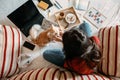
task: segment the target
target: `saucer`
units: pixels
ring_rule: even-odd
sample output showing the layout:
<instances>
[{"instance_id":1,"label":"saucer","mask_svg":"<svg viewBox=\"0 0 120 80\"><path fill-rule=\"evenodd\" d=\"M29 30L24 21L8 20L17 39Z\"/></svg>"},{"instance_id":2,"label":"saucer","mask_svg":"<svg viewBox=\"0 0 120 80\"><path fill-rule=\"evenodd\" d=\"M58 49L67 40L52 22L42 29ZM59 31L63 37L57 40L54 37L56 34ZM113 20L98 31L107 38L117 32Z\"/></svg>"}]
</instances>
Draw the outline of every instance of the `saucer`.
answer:
<instances>
[{"instance_id":1,"label":"saucer","mask_svg":"<svg viewBox=\"0 0 120 80\"><path fill-rule=\"evenodd\" d=\"M70 24L71 23L75 23L77 19L76 20L76 15L72 13L68 13L65 17L66 22Z\"/></svg>"}]
</instances>

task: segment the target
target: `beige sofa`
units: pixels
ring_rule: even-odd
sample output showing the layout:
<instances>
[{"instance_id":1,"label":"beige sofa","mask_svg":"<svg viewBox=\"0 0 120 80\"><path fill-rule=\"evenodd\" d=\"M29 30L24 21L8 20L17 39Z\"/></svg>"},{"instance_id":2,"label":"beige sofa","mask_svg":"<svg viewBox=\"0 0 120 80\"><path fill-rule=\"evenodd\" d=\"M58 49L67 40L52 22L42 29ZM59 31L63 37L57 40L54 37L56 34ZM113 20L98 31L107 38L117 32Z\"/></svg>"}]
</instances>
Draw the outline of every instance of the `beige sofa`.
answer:
<instances>
[{"instance_id":1,"label":"beige sofa","mask_svg":"<svg viewBox=\"0 0 120 80\"><path fill-rule=\"evenodd\" d=\"M87 75L79 75L73 72L71 72L69 71L54 65L54 64L47 62L42 56L42 51L46 50L45 49L41 49L37 51L33 51L25 53L29 55L29 57L27 57L24 59L22 60L25 61L26 60L31 61L29 65L28 62L26 67L25 68L26 63L22 66L18 66L19 63L20 65L22 61L19 62L18 61L19 56L22 54L19 50L21 49L26 50L27 50L26 48L22 46L22 36L20 36L21 33L19 32L19 35L18 32L19 30L15 28L13 28L9 26L1 25L0 27L1 33L7 33L7 35L8 37L4 37L6 34L5 34L0 35L0 37L2 36L4 40L3 39L3 44L1 46L7 45L6 49L1 47L2 52L3 51L5 51L0 53L1 57L3 54L4 58L0 58L2 62L0 63L3 65L0 69L2 76L1 74L1 79L6 80L6 79L11 80L111 80L116 78L111 77L114 76L120 77L118 76L120 76L119 66L115 66L114 68L114 64L117 65L119 65L119 60L120 56L119 54L119 50L118 50L117 54L115 50L120 46L119 43L120 42L119 38L120 32L120 27L118 26L114 26L110 28L106 28L100 29L99 34L99 38L100 38L103 51L103 60L101 64L98 68L101 73L98 72L93 74ZM49 46L48 47L53 46L53 48L58 48L55 46L61 45L59 42L57 45L56 44L49 44ZM17 43L13 43L14 41L14 39L16 37L15 42L18 41ZM15 45L20 45L18 46L13 48L10 46L17 46ZM6 38L8 39L7 43L4 42L5 40L6 42ZM112 52L110 47L110 46L112 46ZM116 57L112 60L110 59L114 57ZM116 55L119 57L114 56L112 55ZM8 51L7 53L5 50L5 49ZM116 64L112 62L117 62ZM115 72L116 72L116 74L112 73ZM10 37L14 37L13 39ZM14 52L13 54L13 50L15 50ZM32 55L36 55L36 57L34 56ZM117 78L117 80L119 80L119 78ZM13 29L14 32L12 32ZM60 48L62 47L57 47ZM17 71L20 70L19 72ZM111 71L114 70L113 72ZM116 44L117 42L118 44ZM47 49L49 48L45 48ZM18 54L19 51L19 55ZM109 60L108 58L109 56ZM32 57L32 61L31 59ZM107 63L107 67L106 65ZM4 69L3 67L4 65ZM107 74L106 72L107 70ZM14 33L14 36L13 34ZM11 43L13 44L10 44ZM24 48L21 48L22 47ZM108 51L109 50L111 51ZM111 56L113 57L110 57ZM118 59L115 59L116 58ZM110 69L107 69L108 68ZM118 71L115 71L116 70Z\"/></svg>"},{"instance_id":2,"label":"beige sofa","mask_svg":"<svg viewBox=\"0 0 120 80\"><path fill-rule=\"evenodd\" d=\"M55 80L111 80L111 79L115 80L120 80L119 78L112 77L115 76L119 76L119 73L116 72L120 72L120 70L119 69L114 71L114 70L111 69L115 69L113 64L111 63L114 63L115 57L114 60L113 60L110 58L115 56L112 55L109 59L109 62L109 66L105 66L108 64L105 60L108 60L106 57L106 51L105 52L103 63L101 66L103 65L103 67L99 67L101 72L107 75L107 76L103 76L103 74L99 74L83 75L78 75L72 72L70 72L61 68L58 67L46 61L42 56L42 52L40 53L41 55L38 55L38 54L35 56L34 57L31 63L26 67L21 68L20 70L21 74L18 74L19 67L18 66L18 57L16 53L14 56L14 61L10 60L13 58L9 59L11 54L7 54L9 58L6 58L3 60L2 52L0 54L0 59L2 59L0 62L1 65L0 66L0 76L3 76L0 79L7 80L5 79L16 80L27 80L29 78L31 80L52 80L50 79ZM14 26L15 28L15 25L8 20L6 16L9 14L22 4L28 0L19 0L21 1L15 0L0 0L0 24L3 24L8 25L13 27ZM120 16L118 15L114 15L116 14L111 12L118 12L116 11L118 10L113 10L114 8L111 9L108 15L108 10L110 9L106 7L106 6L110 5L108 3L104 8L103 6L105 2L104 2L105 0L100 1L98 0L92 0L91 1L96 3L92 3L93 7L94 7L101 10L105 14L106 14L109 20L103 25L107 25L116 24L118 19L116 18ZM24 53L23 51L27 51L27 53L37 53L39 52L33 52L35 51L28 50L22 46L22 42L24 42L25 41L21 41L22 38L20 38L20 47L23 49L22 50L20 53ZM5 69L4 66L2 67L2 63L1 62L4 61L6 59L6 61L9 61L16 66L16 70L15 68L12 64L10 69L10 65L9 67L7 66L11 64L6 64L4 65L8 67L8 68ZM9 46L12 54L13 53L11 47L12 40L11 42L12 37L9 37L13 34L11 32L9 35L8 43L10 42ZM13 30L15 34L16 32L17 34L14 35L16 39L15 38L15 42L18 38L17 37L16 35L18 34L17 32L14 28ZM96 32L96 31L99 30L94 27L91 28ZM3 38L4 39L2 35L2 38L0 37L0 42L4 41ZM106 42L107 43L103 46L107 45L105 50L106 50L108 49L108 43ZM111 36L109 39L115 41L115 38L111 38ZM21 48L17 48L13 50L19 51L19 49ZM2 47L0 43L0 49L4 49L3 48L3 45ZM95 4L100 2L102 4L96 5L98 4ZM18 43L14 43L14 45L18 45ZM3 67L7 72L3 71ZM106 37L108 41L108 39L109 38L105 36L104 40ZM113 74L113 72L115 72L118 74ZM106 32L104 33L108 35L108 33ZM27 60L29 60L29 57L27 57ZM1 32L0 31L0 36L1 36ZM103 34L103 32L99 33L102 34ZM110 51L112 49L110 48L109 48ZM108 76L109 75L114 75L112 76ZM110 31L108 30L106 29L106 31ZM6 62L4 63L8 63L10 62ZM100 37L101 39L103 38L101 37ZM10 51L6 51L9 52L11 52ZM110 61L114 61L112 62L110 62ZM119 61L119 56L118 59ZM24 60L23 63L24 65ZM8 76L10 77L5 77ZM107 78L110 77L112 78ZM2 30L1 28L0 30ZM118 64L117 66L119 66ZM103 7L100 7L101 6ZM111 16L110 14L111 13ZM3 50L0 50L1 51ZM101 71L102 70L104 71ZM1 74L2 72L2 75Z\"/></svg>"}]
</instances>

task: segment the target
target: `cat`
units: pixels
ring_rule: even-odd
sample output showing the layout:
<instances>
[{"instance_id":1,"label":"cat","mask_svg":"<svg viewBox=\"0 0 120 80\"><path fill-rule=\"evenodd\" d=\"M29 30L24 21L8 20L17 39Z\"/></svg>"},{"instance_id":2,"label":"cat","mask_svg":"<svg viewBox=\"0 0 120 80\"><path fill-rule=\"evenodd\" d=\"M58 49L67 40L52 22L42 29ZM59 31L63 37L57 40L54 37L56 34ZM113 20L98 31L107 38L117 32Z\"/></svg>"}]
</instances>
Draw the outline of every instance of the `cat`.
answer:
<instances>
[{"instance_id":1,"label":"cat","mask_svg":"<svg viewBox=\"0 0 120 80\"><path fill-rule=\"evenodd\" d=\"M42 28L40 25L36 24L34 24L30 30L29 32L30 36L28 36L32 39L36 39L39 34L43 31L45 30L43 29Z\"/></svg>"},{"instance_id":2,"label":"cat","mask_svg":"<svg viewBox=\"0 0 120 80\"><path fill-rule=\"evenodd\" d=\"M55 25L51 25L51 27L41 32L36 38L36 39L31 40L34 41L32 42L38 45L39 47L43 47L44 46L48 43L52 41L62 41L61 33L60 32L60 28L58 27L53 26Z\"/></svg>"}]
</instances>

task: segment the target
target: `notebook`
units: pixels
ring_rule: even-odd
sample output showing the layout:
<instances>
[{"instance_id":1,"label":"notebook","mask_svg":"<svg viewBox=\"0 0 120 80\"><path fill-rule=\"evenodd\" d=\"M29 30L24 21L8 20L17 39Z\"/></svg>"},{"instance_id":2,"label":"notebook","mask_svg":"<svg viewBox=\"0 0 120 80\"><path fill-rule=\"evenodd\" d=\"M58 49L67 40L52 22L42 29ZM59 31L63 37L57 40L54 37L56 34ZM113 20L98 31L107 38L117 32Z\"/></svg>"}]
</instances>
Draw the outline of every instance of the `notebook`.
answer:
<instances>
[{"instance_id":1,"label":"notebook","mask_svg":"<svg viewBox=\"0 0 120 80\"><path fill-rule=\"evenodd\" d=\"M105 17L101 12L96 9L92 7L93 8L91 8L85 13L84 18L93 24L96 28L100 28L107 18L106 19L106 15Z\"/></svg>"},{"instance_id":2,"label":"notebook","mask_svg":"<svg viewBox=\"0 0 120 80\"><path fill-rule=\"evenodd\" d=\"M45 3L49 4L48 8L52 7L53 5L50 0L38 0L40 3L40 1L44 1Z\"/></svg>"},{"instance_id":3,"label":"notebook","mask_svg":"<svg viewBox=\"0 0 120 80\"><path fill-rule=\"evenodd\" d=\"M22 5L10 14L7 16L21 31L22 33L23 31L23 33L26 37L29 36L29 31L31 27L35 24L40 24L41 25L44 18L44 17L37 9L32 0L30 0L28 1Z\"/></svg>"}]
</instances>

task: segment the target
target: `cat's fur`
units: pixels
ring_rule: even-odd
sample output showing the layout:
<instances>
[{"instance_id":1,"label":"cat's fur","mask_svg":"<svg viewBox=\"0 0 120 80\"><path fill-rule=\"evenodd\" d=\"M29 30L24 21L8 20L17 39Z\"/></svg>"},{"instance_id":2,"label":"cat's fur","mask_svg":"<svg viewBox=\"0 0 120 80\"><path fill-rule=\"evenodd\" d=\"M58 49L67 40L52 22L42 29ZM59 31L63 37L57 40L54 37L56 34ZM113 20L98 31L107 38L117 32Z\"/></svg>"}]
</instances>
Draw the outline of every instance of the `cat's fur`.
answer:
<instances>
[{"instance_id":1,"label":"cat's fur","mask_svg":"<svg viewBox=\"0 0 120 80\"><path fill-rule=\"evenodd\" d=\"M37 38L32 40L34 43L41 47L45 46L45 45L51 41L55 41L53 40L57 41L61 41L61 37L60 33L59 28L52 25L51 27L45 30L38 35Z\"/></svg>"}]
</instances>

